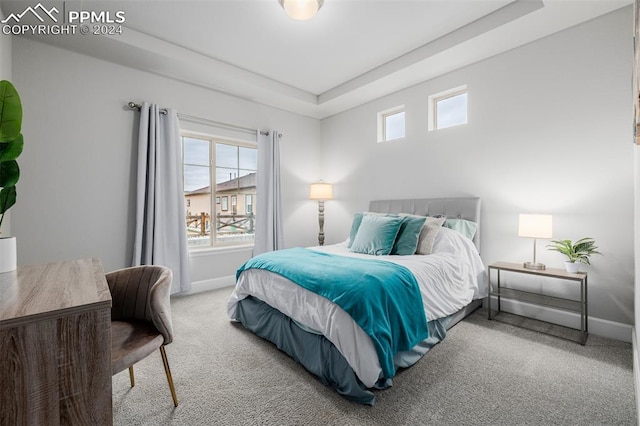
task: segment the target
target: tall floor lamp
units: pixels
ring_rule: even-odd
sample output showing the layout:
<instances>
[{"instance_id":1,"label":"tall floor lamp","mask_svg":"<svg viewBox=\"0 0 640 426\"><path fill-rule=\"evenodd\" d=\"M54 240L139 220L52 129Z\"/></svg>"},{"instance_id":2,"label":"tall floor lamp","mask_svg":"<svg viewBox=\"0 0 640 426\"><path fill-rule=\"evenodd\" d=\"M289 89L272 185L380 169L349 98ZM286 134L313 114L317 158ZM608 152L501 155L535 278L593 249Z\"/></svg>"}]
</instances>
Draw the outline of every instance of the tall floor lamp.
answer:
<instances>
[{"instance_id":1,"label":"tall floor lamp","mask_svg":"<svg viewBox=\"0 0 640 426\"><path fill-rule=\"evenodd\" d=\"M323 227L324 227L324 201L329 200L333 198L333 189L331 184L320 181L320 182L311 184L309 198L318 201L319 223L318 243L320 246L324 245L324 241L325 239Z\"/></svg>"}]
</instances>

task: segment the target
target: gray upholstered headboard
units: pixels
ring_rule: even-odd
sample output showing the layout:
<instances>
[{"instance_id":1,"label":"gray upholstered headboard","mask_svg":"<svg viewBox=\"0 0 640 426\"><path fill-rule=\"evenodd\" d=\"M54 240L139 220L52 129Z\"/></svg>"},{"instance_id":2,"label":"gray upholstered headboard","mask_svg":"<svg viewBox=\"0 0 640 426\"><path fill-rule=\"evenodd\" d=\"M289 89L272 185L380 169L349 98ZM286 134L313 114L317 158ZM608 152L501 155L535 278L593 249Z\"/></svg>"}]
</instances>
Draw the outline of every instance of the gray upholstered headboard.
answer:
<instances>
[{"instance_id":1,"label":"gray upholstered headboard","mask_svg":"<svg viewBox=\"0 0 640 426\"><path fill-rule=\"evenodd\" d=\"M479 253L480 251L480 244L481 224L480 220L481 202L480 198L468 197L462 197L460 198L438 198L416 199L394 200L379 200L371 201L369 205L369 211L385 213L405 213L429 216L443 215L448 218L459 218L474 221L479 225L473 240Z\"/></svg>"}]
</instances>

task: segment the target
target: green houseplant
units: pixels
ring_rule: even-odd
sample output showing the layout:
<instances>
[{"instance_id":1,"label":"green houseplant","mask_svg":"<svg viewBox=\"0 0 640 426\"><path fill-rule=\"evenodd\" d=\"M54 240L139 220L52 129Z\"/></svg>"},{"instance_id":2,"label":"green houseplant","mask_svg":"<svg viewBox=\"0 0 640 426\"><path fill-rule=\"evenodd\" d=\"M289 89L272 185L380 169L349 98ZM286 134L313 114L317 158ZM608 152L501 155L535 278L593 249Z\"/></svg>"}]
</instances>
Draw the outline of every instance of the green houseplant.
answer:
<instances>
[{"instance_id":1,"label":"green houseplant","mask_svg":"<svg viewBox=\"0 0 640 426\"><path fill-rule=\"evenodd\" d=\"M579 267L579 263L590 265L590 257L595 254L601 254L595 245L595 239L588 237L577 240L574 244L571 240L553 240L547 246L548 250L560 252L565 255L567 258L565 265L567 272L578 272Z\"/></svg>"},{"instance_id":2,"label":"green houseplant","mask_svg":"<svg viewBox=\"0 0 640 426\"><path fill-rule=\"evenodd\" d=\"M16 185L20 176L20 170L16 160L23 150L24 141L21 133L22 117L22 108L20 98L16 89L9 81L3 80L0 83L0 204L0 229L6 213L16 202ZM0 242L0 273L16 270L16 242L14 237L1 237Z\"/></svg>"}]
</instances>

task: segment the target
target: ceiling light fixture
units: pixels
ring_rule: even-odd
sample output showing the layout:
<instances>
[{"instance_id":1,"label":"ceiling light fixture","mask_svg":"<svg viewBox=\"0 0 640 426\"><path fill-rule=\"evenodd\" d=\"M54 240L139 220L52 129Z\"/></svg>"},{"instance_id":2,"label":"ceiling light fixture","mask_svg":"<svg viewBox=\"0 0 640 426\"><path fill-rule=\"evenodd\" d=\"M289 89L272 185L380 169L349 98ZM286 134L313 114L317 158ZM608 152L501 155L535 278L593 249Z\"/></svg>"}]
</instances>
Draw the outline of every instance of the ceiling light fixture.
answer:
<instances>
[{"instance_id":1,"label":"ceiling light fixture","mask_svg":"<svg viewBox=\"0 0 640 426\"><path fill-rule=\"evenodd\" d=\"M316 14L322 6L325 0L279 0L280 4L290 18L303 21L311 18L316 15Z\"/></svg>"}]
</instances>

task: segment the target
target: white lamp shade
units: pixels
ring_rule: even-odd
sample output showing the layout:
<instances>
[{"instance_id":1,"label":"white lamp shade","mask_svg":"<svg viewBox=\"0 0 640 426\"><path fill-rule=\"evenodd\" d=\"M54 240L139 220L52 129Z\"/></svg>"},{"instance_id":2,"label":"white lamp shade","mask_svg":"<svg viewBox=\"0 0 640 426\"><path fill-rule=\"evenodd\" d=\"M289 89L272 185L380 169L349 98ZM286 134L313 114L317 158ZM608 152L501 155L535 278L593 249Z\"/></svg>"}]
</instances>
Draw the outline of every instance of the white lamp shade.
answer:
<instances>
[{"instance_id":1,"label":"white lamp shade","mask_svg":"<svg viewBox=\"0 0 640 426\"><path fill-rule=\"evenodd\" d=\"M278 0L289 17L298 20L307 20L315 15L323 4L324 0Z\"/></svg>"},{"instance_id":2,"label":"white lamp shade","mask_svg":"<svg viewBox=\"0 0 640 426\"><path fill-rule=\"evenodd\" d=\"M518 235L519 237L540 238L552 238L552 215L532 214L519 214L519 224Z\"/></svg>"},{"instance_id":3,"label":"white lamp shade","mask_svg":"<svg viewBox=\"0 0 640 426\"><path fill-rule=\"evenodd\" d=\"M311 184L309 198L313 200L329 200L333 198L333 189L331 184L327 183L319 182L321 183L315 183Z\"/></svg>"}]
</instances>

